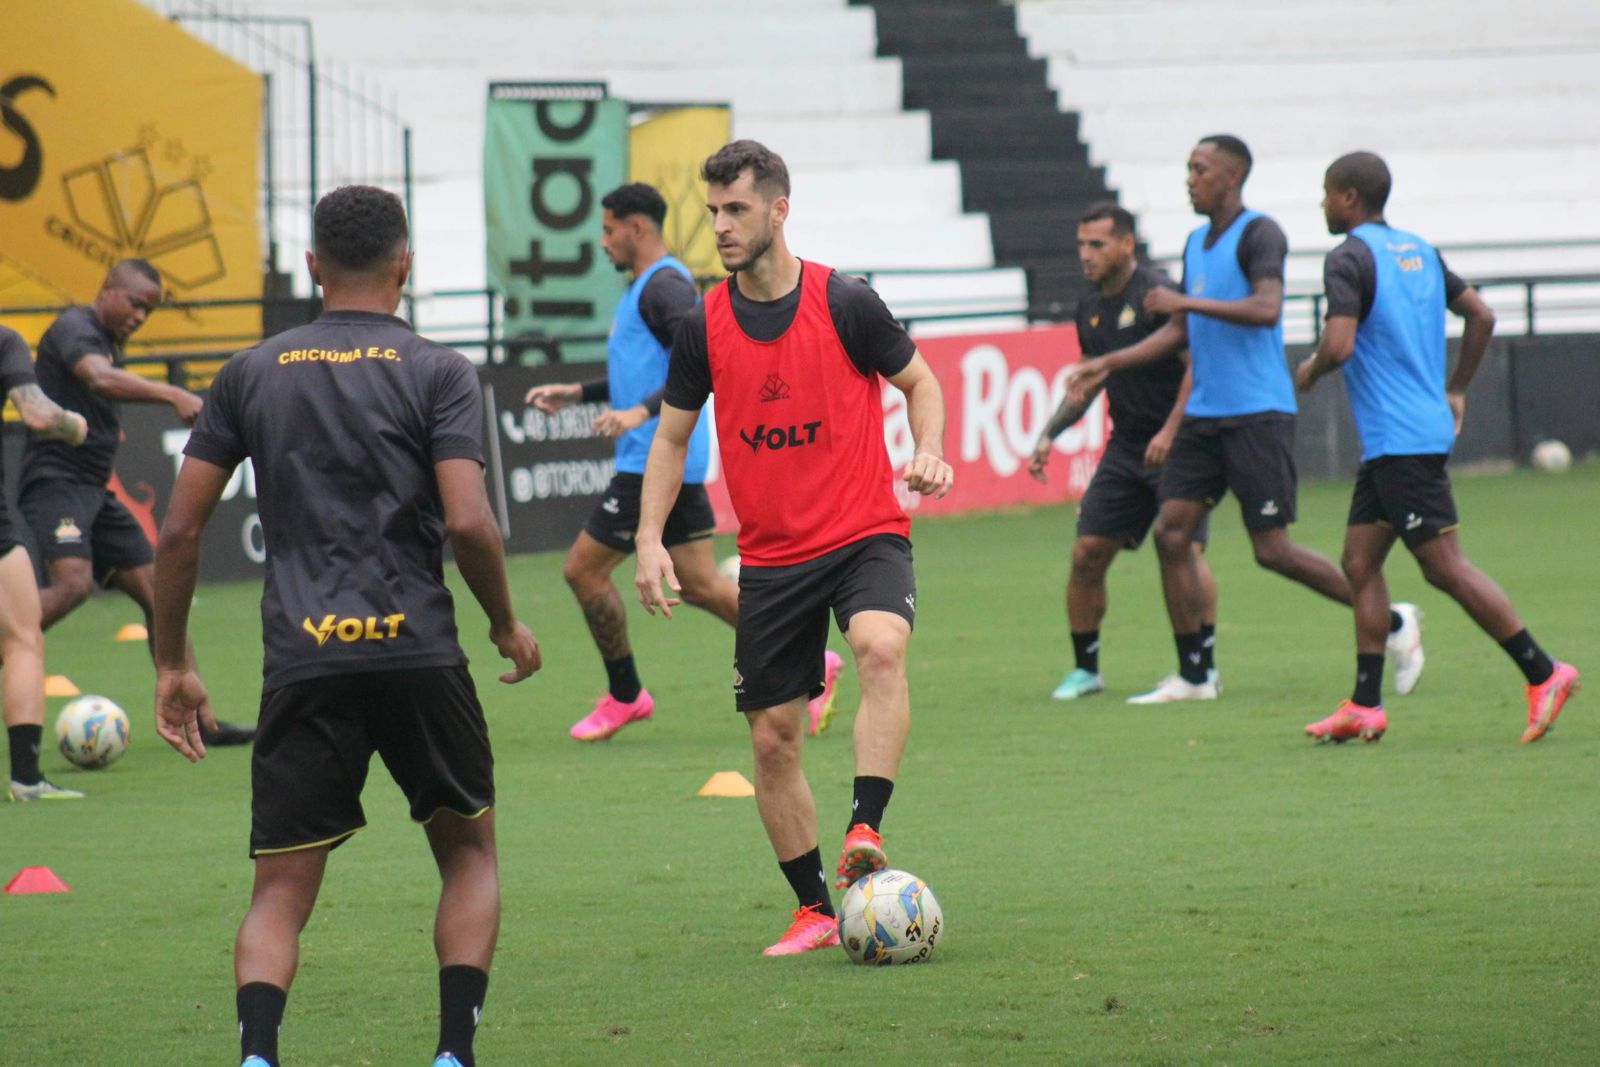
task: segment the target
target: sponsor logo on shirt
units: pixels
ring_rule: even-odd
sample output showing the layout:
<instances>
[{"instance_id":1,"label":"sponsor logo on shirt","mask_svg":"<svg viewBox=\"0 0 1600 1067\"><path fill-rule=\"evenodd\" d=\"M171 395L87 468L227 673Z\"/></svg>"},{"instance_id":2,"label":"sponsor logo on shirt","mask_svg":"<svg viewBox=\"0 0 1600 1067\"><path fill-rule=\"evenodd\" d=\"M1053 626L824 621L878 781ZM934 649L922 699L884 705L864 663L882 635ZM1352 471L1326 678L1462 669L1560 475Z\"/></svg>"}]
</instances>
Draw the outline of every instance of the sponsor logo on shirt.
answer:
<instances>
[{"instance_id":1,"label":"sponsor logo on shirt","mask_svg":"<svg viewBox=\"0 0 1600 1067\"><path fill-rule=\"evenodd\" d=\"M80 528L72 517L62 517L55 531L55 540L57 544L82 544L82 532Z\"/></svg>"},{"instance_id":2,"label":"sponsor logo on shirt","mask_svg":"<svg viewBox=\"0 0 1600 1067\"><path fill-rule=\"evenodd\" d=\"M762 403L790 398L790 387L779 375L773 374L768 376L758 392Z\"/></svg>"},{"instance_id":3,"label":"sponsor logo on shirt","mask_svg":"<svg viewBox=\"0 0 1600 1067\"><path fill-rule=\"evenodd\" d=\"M762 422L752 431L740 430L739 437L755 452L759 452L764 445L771 452L815 443L818 428L823 424L821 420L799 424L792 424L786 427L770 426Z\"/></svg>"},{"instance_id":4,"label":"sponsor logo on shirt","mask_svg":"<svg viewBox=\"0 0 1600 1067\"><path fill-rule=\"evenodd\" d=\"M373 616L340 618L332 614L325 615L321 622L315 625L308 616L303 620L302 627L322 647L330 637L337 637L341 642L350 643L360 640L381 640L398 637L401 624L406 617L404 613L396 613L381 617Z\"/></svg>"},{"instance_id":5,"label":"sponsor logo on shirt","mask_svg":"<svg viewBox=\"0 0 1600 1067\"><path fill-rule=\"evenodd\" d=\"M1118 318L1117 324L1119 329L1125 329L1131 327L1135 324L1136 318L1135 311L1131 305L1124 307Z\"/></svg>"}]
</instances>

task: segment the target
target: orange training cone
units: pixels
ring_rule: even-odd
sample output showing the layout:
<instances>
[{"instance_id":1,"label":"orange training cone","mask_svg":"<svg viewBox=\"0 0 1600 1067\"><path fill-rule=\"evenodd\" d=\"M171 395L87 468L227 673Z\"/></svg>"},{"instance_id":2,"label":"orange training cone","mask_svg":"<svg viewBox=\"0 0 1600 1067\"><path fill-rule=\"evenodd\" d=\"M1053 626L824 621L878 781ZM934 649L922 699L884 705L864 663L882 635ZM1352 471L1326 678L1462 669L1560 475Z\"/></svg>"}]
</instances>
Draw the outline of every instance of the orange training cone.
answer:
<instances>
[{"instance_id":1,"label":"orange training cone","mask_svg":"<svg viewBox=\"0 0 1600 1067\"><path fill-rule=\"evenodd\" d=\"M145 626L138 624L131 623L121 626L115 636L115 641L120 642L136 641L143 642L148 639L148 632Z\"/></svg>"},{"instance_id":2,"label":"orange training cone","mask_svg":"<svg viewBox=\"0 0 1600 1067\"><path fill-rule=\"evenodd\" d=\"M69 888L50 868L43 866L32 866L22 868L4 887L3 892L9 894L58 893L70 892Z\"/></svg>"},{"instance_id":3,"label":"orange training cone","mask_svg":"<svg viewBox=\"0 0 1600 1067\"><path fill-rule=\"evenodd\" d=\"M80 695L81 691L64 675L48 675L45 680L45 696L50 697L74 697Z\"/></svg>"},{"instance_id":4,"label":"orange training cone","mask_svg":"<svg viewBox=\"0 0 1600 1067\"><path fill-rule=\"evenodd\" d=\"M733 797L749 797L755 794L753 786L743 775L735 771L715 772L698 791L698 796Z\"/></svg>"}]
</instances>

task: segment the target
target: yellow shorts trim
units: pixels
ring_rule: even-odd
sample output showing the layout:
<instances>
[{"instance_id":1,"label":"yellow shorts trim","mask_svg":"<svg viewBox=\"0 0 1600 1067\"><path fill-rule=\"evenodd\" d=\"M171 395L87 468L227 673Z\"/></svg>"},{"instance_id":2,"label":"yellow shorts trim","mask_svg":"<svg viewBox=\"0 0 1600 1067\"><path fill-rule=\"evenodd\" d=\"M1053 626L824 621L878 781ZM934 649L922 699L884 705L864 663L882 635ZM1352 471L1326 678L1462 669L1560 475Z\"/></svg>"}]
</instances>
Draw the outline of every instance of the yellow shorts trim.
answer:
<instances>
[{"instance_id":1,"label":"yellow shorts trim","mask_svg":"<svg viewBox=\"0 0 1600 1067\"><path fill-rule=\"evenodd\" d=\"M366 827L363 825L322 840L278 848L260 848L253 850L254 856L281 854L307 850L323 847L330 847L343 841Z\"/></svg>"},{"instance_id":2,"label":"yellow shorts trim","mask_svg":"<svg viewBox=\"0 0 1600 1067\"><path fill-rule=\"evenodd\" d=\"M482 808L475 812L468 814L460 812L446 806L441 806L435 809L427 818L413 821L420 825L428 825L442 812L449 812L459 818L474 821L493 808L491 804Z\"/></svg>"}]
</instances>

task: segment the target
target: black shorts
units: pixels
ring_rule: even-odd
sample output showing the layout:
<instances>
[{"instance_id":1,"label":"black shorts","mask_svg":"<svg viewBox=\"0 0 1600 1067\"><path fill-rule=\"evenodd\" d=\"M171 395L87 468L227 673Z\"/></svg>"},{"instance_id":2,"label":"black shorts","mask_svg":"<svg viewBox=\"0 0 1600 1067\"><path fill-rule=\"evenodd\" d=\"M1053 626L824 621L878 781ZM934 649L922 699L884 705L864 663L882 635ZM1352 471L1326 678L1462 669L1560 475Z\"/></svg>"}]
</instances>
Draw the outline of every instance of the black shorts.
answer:
<instances>
[{"instance_id":1,"label":"black shorts","mask_svg":"<svg viewBox=\"0 0 1600 1067\"><path fill-rule=\"evenodd\" d=\"M151 541L129 511L108 488L69 482L34 481L21 488L18 505L32 533L42 563L61 558L91 559L95 581L103 586L115 572L154 563Z\"/></svg>"},{"instance_id":2,"label":"black shorts","mask_svg":"<svg viewBox=\"0 0 1600 1067\"><path fill-rule=\"evenodd\" d=\"M23 543L16 537L16 532L12 525L9 507L5 503L3 488L0 488L0 558Z\"/></svg>"},{"instance_id":3,"label":"black shorts","mask_svg":"<svg viewBox=\"0 0 1600 1067\"><path fill-rule=\"evenodd\" d=\"M1293 454L1294 416L1276 411L1226 418L1185 417L1162 470L1159 493L1162 501L1174 499L1202 502L1213 508L1230 489L1239 500L1244 525L1251 531L1285 527L1296 520L1297 475Z\"/></svg>"},{"instance_id":4,"label":"black shorts","mask_svg":"<svg viewBox=\"0 0 1600 1067\"><path fill-rule=\"evenodd\" d=\"M619 552L632 553L635 547L634 539L639 519L642 482L642 475L618 472L611 481L604 496L586 520L584 530L597 541ZM681 487L677 498L664 524L663 545L669 548L687 542L712 537L716 518L703 484L685 483Z\"/></svg>"},{"instance_id":5,"label":"black shorts","mask_svg":"<svg viewBox=\"0 0 1600 1067\"><path fill-rule=\"evenodd\" d=\"M737 710L744 712L778 706L801 696L816 697L823 691L823 655L826 647L828 611L831 607L839 631L845 632L853 615L863 611L890 611L915 624L915 586L911 543L899 535L880 533L802 563L778 567L742 566L739 577L739 614L736 626L733 689Z\"/></svg>"},{"instance_id":6,"label":"black shorts","mask_svg":"<svg viewBox=\"0 0 1600 1067\"><path fill-rule=\"evenodd\" d=\"M1158 514L1161 467L1151 467L1144 462L1145 446L1113 437L1107 444L1091 481L1078 505L1076 533L1080 536L1100 537L1122 542L1128 549L1138 549ZM1209 518L1207 514L1191 538L1196 543L1204 545L1208 538Z\"/></svg>"},{"instance_id":7,"label":"black shorts","mask_svg":"<svg viewBox=\"0 0 1600 1067\"><path fill-rule=\"evenodd\" d=\"M485 720L466 667L435 667L323 676L292 683L263 693L252 762L251 856L338 845L366 824L361 798L372 753L377 752L408 800L412 819L425 824L441 809L472 818L493 806L493 763Z\"/></svg>"},{"instance_id":8,"label":"black shorts","mask_svg":"<svg viewBox=\"0 0 1600 1067\"><path fill-rule=\"evenodd\" d=\"M1382 456L1365 462L1359 468L1347 524L1351 526L1377 524L1393 529L1410 549L1458 527L1459 521L1446 469L1448 454Z\"/></svg>"}]
</instances>

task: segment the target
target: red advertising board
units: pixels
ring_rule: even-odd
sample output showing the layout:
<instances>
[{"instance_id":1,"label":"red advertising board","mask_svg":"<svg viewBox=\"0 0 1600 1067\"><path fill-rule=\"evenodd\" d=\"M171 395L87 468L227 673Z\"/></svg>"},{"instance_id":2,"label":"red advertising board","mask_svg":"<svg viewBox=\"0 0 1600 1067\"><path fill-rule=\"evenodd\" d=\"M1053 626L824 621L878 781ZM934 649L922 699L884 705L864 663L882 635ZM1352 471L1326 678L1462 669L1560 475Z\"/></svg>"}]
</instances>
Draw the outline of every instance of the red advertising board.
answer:
<instances>
[{"instance_id":1,"label":"red advertising board","mask_svg":"<svg viewBox=\"0 0 1600 1067\"><path fill-rule=\"evenodd\" d=\"M917 346L942 386L947 416L944 453L954 469L954 489L939 501L901 490L902 503L913 515L949 513L1027 503L1045 503L1082 497L1110 431L1103 397L1097 399L1087 416L1056 439L1055 453L1047 467L1048 484L1041 484L1027 474L1027 461L1034 444L1064 394L1066 374L1080 357L1075 326L1063 325L1007 332L920 339ZM883 389L886 445L892 465L899 471L912 458L913 446L902 393L885 382ZM735 530L737 525L714 450L706 484L716 511L719 531Z\"/></svg>"}]
</instances>

